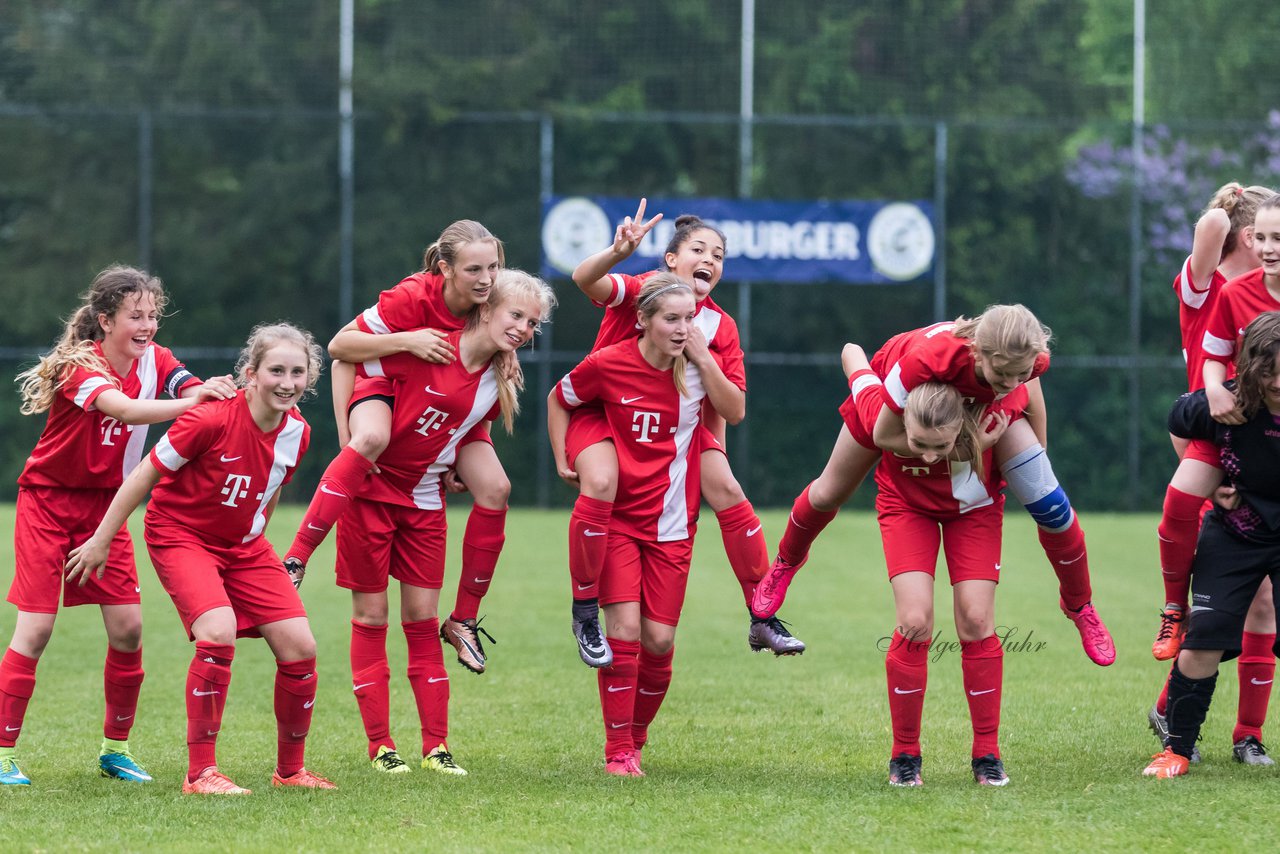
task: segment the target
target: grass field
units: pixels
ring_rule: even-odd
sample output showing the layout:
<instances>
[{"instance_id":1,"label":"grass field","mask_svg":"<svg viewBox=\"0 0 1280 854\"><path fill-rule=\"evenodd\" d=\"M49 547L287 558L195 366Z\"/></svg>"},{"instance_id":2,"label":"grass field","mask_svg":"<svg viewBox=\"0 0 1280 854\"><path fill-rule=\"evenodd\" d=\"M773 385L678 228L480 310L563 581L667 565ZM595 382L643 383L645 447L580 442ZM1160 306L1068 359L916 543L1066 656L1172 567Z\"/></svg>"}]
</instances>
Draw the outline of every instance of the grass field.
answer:
<instances>
[{"instance_id":1,"label":"grass field","mask_svg":"<svg viewBox=\"0 0 1280 854\"><path fill-rule=\"evenodd\" d=\"M105 640L96 609L64 610L41 669L19 748L33 787L0 790L0 850L621 850L1169 850L1189 845L1205 850L1264 850L1275 842L1271 816L1280 793L1280 773L1232 763L1229 742L1235 699L1235 666L1226 666L1202 744L1204 760L1187 779L1154 782L1138 773L1157 746L1144 720L1163 673L1148 653L1159 597L1153 516L1086 517L1097 604L1118 642L1118 663L1102 670L1085 659L1073 627L1057 612L1056 587L1029 522L1013 513L1007 525L997 616L1029 648L1006 654L1001 748L1013 783L1001 791L977 787L969 773L969 727L957 651L942 652L932 664L923 735L925 788L901 791L885 785L890 738L880 639L892 630L891 601L873 516L853 513L834 522L794 586L783 615L810 647L802 658L782 659L747 652L745 609L723 557L714 520L704 526L677 645L675 679L645 751L646 779L614 779L602 773L602 733L594 675L578 661L569 630L564 513L518 510L508 518L508 546L483 612L495 637L488 674L474 678L449 658L452 679L451 748L470 776L458 780L420 771L391 779L368 769L347 663L349 598L332 584L330 546L317 554L303 592L319 644L320 688L307 764L340 784L338 793L279 791L269 785L275 750L270 655L261 641L241 641L218 753L223 770L256 793L244 799L195 799L178 793L185 762L182 686L191 653L174 610L145 563L142 568L147 674L131 745L157 781L141 787L98 778L94 761L101 734L101 665ZM391 633L393 730L406 754L418 745L401 637ZM955 640L945 582L939 588L938 628L944 640ZM286 507L271 526L276 543L284 542L300 516ZM11 578L11 537L0 543L0 581ZM458 550L453 548L444 601L451 603ZM771 512L763 520L775 540L785 517ZM5 604L0 629L8 639L15 612ZM0 509L0 528L12 530L12 507ZM459 538L464 517L454 514L452 534Z\"/></svg>"}]
</instances>

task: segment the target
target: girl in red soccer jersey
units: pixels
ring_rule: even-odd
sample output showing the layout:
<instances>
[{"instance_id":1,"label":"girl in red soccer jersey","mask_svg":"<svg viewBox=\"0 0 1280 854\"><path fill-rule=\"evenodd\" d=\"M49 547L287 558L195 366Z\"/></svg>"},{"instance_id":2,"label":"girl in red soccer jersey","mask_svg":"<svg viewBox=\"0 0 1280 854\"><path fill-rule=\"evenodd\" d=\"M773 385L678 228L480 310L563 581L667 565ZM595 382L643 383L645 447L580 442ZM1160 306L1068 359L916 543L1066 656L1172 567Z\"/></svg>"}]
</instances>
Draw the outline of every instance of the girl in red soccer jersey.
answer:
<instances>
[{"instance_id":1,"label":"girl in red soccer jersey","mask_svg":"<svg viewBox=\"0 0 1280 854\"><path fill-rule=\"evenodd\" d=\"M1215 416L1231 425L1239 422L1232 393L1222 384L1235 370L1232 361L1239 347L1235 330L1242 330L1257 314L1280 307L1280 274L1268 281L1265 265L1257 267L1269 234L1273 242L1280 238L1280 198L1265 187L1244 188L1234 182L1220 189L1197 224L1192 253L1175 283L1183 302L1180 317L1188 362L1189 392L1204 387ZM1152 653L1159 661L1175 658L1185 635L1188 592L1204 500L1223 479L1219 450L1209 442L1180 443L1185 452L1167 490L1158 535L1166 602ZM1275 613L1270 580L1264 579L1247 614L1238 665L1240 694L1233 740L1235 759L1250 765L1273 765L1261 742L1275 670ZM1147 718L1153 731L1162 741L1167 737L1168 681ZM1208 268L1215 256L1221 260L1208 277L1209 285L1202 293L1194 290L1194 282L1207 280L1195 267L1198 254L1201 266ZM1187 300L1202 295L1202 303L1192 312ZM1192 288L1184 284L1191 276Z\"/></svg>"},{"instance_id":2,"label":"girl in red soccer jersey","mask_svg":"<svg viewBox=\"0 0 1280 854\"><path fill-rule=\"evenodd\" d=\"M1003 498L989 451L1027 406L1027 387L1023 384L986 408L981 425L966 409L961 391L954 386L933 382L918 384L907 394L902 410L907 454L879 450L872 441L873 426L882 408L881 383L859 347L847 344L841 358L852 390L851 402L841 409L851 436L862 448L882 454L876 470L877 508L887 566L895 600L896 630L886 641L886 671L894 741L889 766L891 786L921 786L920 728L933 626L934 571L940 546L944 549L953 590L955 625L961 648L961 668L973 726L972 770L978 784L1000 786L1008 783L998 745L1003 658L1003 644L995 632L994 597L999 577ZM895 362L907 344L901 336L891 340L876 358ZM973 462L947 459L955 455Z\"/></svg>"},{"instance_id":3,"label":"girl in red soccer jersey","mask_svg":"<svg viewBox=\"0 0 1280 854\"><path fill-rule=\"evenodd\" d=\"M362 377L352 394L353 364L405 352L430 362L447 365L456 359L456 352L447 335L463 328L478 306L487 302L495 275L504 262L503 244L478 222L463 219L448 226L424 254L424 269L381 294L378 301L340 331L328 347L334 363L334 400L340 435L351 439L322 476L321 484L286 556L286 566L300 583L308 559L356 494L390 440L393 394L386 380ZM463 538L463 569L452 613L441 626L441 637L454 645L460 663L476 674L485 671L486 657L480 638L478 608L490 585L505 538L505 521L510 485L484 425L477 425L458 450L455 466L445 477L452 484L458 480L473 494L474 502ZM505 358L503 368L510 378L519 375L514 356Z\"/></svg>"},{"instance_id":4,"label":"girl in red soccer jersey","mask_svg":"<svg viewBox=\"0 0 1280 854\"><path fill-rule=\"evenodd\" d=\"M567 471L566 445L569 411L594 400L602 403L618 456L618 486L606 539L604 567L599 578L599 600L604 609L612 662L597 671L605 728L606 771L619 776L642 776L639 755L671 679L674 638L685 593L699 503L701 455L697 446L704 397L726 418L741 406L741 390L728 378L696 329L697 304L692 286L673 273L660 273L646 280L635 303L642 335L593 352L559 382L548 399L548 429L558 470Z\"/></svg>"},{"instance_id":5,"label":"girl in red soccer jersey","mask_svg":"<svg viewBox=\"0 0 1280 854\"><path fill-rule=\"evenodd\" d=\"M874 429L877 446L901 453L911 453L905 439L902 413L908 391L923 382L942 382L953 386L975 403L992 403L1026 384L1029 402L1024 419L1016 420L994 448L994 458L1010 489L1037 522L1040 542L1059 580L1061 608L1076 626L1089 659L1104 667L1115 660L1115 646L1093 607L1084 536L1067 496L1054 475L1045 450L1046 421L1043 397L1037 379L1049 366L1049 331L1023 305L996 305L975 318L961 318L901 334L904 341L900 357L892 361L877 359L872 368L884 379L884 407ZM808 557L809 547L877 462L880 456L857 444L843 427L826 468L799 496L794 505L772 569L758 587L752 605L757 616L772 613L782 603L789 582Z\"/></svg>"},{"instance_id":6,"label":"girl in red soccer jersey","mask_svg":"<svg viewBox=\"0 0 1280 854\"><path fill-rule=\"evenodd\" d=\"M353 687L367 736L368 754L376 771L406 773L410 767L400 758L389 730L389 672L386 648L389 577L400 581L400 613L408 649L408 675L421 720L423 768L449 774L466 774L453 759L447 744L449 684L439 640L438 602L444 573L446 534L444 473L455 463L463 437L500 415L509 432L518 407L515 394L524 386L522 376L510 377L504 369L513 353L531 340L552 309L555 295L547 284L521 271L503 269L496 274L486 303L471 315L465 330L448 333L443 340L458 357L449 363L428 362L406 352L364 362L362 372L391 381L396 404L390 442L378 459L378 473L367 479L338 525L337 583L352 592L353 611L350 655Z\"/></svg>"},{"instance_id":7,"label":"girl in red soccer jersey","mask_svg":"<svg viewBox=\"0 0 1280 854\"><path fill-rule=\"evenodd\" d=\"M161 281L140 270L113 266L98 274L54 349L21 376L24 415L48 412L46 425L20 476L15 529L15 575L7 597L18 609L13 636L0 664L0 784L30 784L14 760L16 743L34 687L37 662L51 637L61 594L66 605L97 604L101 609L108 642L104 673L106 708L99 764L102 775L140 783L152 779L130 755L128 741L142 679L140 598L131 537L120 524L109 531L111 575L82 586L64 585L61 576L66 553L96 528L119 485L143 454L147 425L172 419L201 402L234 394L230 376L199 382L169 350L153 341L167 301ZM163 391L175 400L158 400Z\"/></svg>"},{"instance_id":8,"label":"girl in red soccer jersey","mask_svg":"<svg viewBox=\"0 0 1280 854\"><path fill-rule=\"evenodd\" d=\"M728 559L749 606L755 586L768 567L768 551L760 520L734 476L725 452L725 423L738 423L745 414L745 369L736 322L709 297L722 275L725 244L723 233L693 215L680 216L663 257L665 268L692 284L698 307L694 323L734 386L732 406L723 417L712 406L705 407L701 438L702 496L716 513ZM570 572L573 584L573 629L583 661L594 668L609 665L609 649L598 628L597 580L605 559L605 536L618 488L618 456L600 405L574 409L568 428L566 466L560 469L561 477L581 490L570 519ZM632 338L640 333L635 320L636 297L645 280L659 271L636 277L608 272L633 253L662 215L644 221L646 201L642 198L634 218L629 217L617 228L613 245L584 260L574 271L573 280L592 301L606 310L592 351ZM748 640L753 651L769 649L777 655L801 654L806 647L772 613L763 618L752 617Z\"/></svg>"},{"instance_id":9,"label":"girl in red soccer jersey","mask_svg":"<svg viewBox=\"0 0 1280 854\"><path fill-rule=\"evenodd\" d=\"M319 378L321 352L310 335L284 323L255 327L237 363L237 376L242 389L230 399L202 406L180 417L123 484L91 538L68 556L68 579L102 578L112 536L151 490L145 518L145 537L150 558L196 647L185 686L189 764L183 793L230 795L250 794L217 770L215 747L229 686L237 636L263 636L277 661L274 695L279 755L272 785L333 790L334 784L304 768L304 750L316 694L315 644L301 600L263 532L279 498L279 488L289 481L308 445L310 430L296 406Z\"/></svg>"}]
</instances>

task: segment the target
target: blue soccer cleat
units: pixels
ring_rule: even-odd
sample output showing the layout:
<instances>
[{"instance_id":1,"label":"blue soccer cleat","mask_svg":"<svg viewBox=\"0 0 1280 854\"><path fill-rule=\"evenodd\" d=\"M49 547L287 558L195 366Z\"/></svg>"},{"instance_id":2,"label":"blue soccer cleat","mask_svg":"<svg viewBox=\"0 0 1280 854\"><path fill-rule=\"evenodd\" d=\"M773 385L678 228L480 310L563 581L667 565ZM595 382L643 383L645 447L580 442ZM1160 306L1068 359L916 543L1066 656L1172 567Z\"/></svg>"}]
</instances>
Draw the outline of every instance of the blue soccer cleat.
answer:
<instances>
[{"instance_id":1,"label":"blue soccer cleat","mask_svg":"<svg viewBox=\"0 0 1280 854\"><path fill-rule=\"evenodd\" d=\"M99 758L100 774L105 777L134 782L149 782L153 779L136 761L129 751L126 743L117 742L114 746L104 743Z\"/></svg>"}]
</instances>

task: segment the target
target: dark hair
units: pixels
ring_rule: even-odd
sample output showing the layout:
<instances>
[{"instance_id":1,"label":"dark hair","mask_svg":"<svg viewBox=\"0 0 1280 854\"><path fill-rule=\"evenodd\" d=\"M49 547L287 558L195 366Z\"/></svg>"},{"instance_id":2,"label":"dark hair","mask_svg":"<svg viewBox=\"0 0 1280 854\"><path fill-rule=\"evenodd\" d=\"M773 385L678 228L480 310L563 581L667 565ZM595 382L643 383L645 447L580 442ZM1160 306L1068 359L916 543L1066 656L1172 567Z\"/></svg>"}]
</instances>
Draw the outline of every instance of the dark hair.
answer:
<instances>
[{"instance_id":1,"label":"dark hair","mask_svg":"<svg viewBox=\"0 0 1280 854\"><path fill-rule=\"evenodd\" d=\"M434 274L440 274L438 266L441 259L451 266L455 264L457 250L462 246L474 242L492 242L496 247L500 266L505 266L505 253L503 243L479 222L471 220L459 220L446 227L437 240L425 250L423 260L423 271Z\"/></svg>"},{"instance_id":2,"label":"dark hair","mask_svg":"<svg viewBox=\"0 0 1280 854\"><path fill-rule=\"evenodd\" d=\"M1241 412L1247 418L1253 417L1263 406L1265 386L1272 378L1275 369L1276 357L1280 350L1280 311L1269 311L1259 315L1246 327L1242 344L1236 360L1237 386L1237 398Z\"/></svg>"},{"instance_id":3,"label":"dark hair","mask_svg":"<svg viewBox=\"0 0 1280 854\"><path fill-rule=\"evenodd\" d=\"M142 270L127 266L115 265L100 271L82 297L82 304L66 321L62 336L52 350L43 356L38 364L17 376L23 400L22 414L37 414L50 409L56 392L69 375L68 367L77 366L108 373L108 367L91 345L104 339L105 333L99 321L100 316L113 317L128 297L151 294L161 317L168 303L161 280Z\"/></svg>"},{"instance_id":4,"label":"dark hair","mask_svg":"<svg viewBox=\"0 0 1280 854\"><path fill-rule=\"evenodd\" d=\"M675 229L664 253L663 258L662 269L668 270L665 260L665 255L677 253L681 247L689 240L696 231L704 229L713 231L720 239L722 243L727 242L724 233L716 227L704 221L696 215L688 214L681 214L675 221Z\"/></svg>"}]
</instances>

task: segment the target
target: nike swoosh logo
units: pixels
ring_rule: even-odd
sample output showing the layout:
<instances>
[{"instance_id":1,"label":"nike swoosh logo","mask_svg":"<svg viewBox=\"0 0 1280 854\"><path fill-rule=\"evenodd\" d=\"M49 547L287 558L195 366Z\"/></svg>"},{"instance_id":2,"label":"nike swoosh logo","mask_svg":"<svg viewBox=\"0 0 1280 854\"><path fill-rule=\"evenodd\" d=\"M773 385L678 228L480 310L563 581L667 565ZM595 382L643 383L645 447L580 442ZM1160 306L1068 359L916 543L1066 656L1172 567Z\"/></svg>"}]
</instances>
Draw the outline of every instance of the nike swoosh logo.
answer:
<instances>
[{"instance_id":1,"label":"nike swoosh logo","mask_svg":"<svg viewBox=\"0 0 1280 854\"><path fill-rule=\"evenodd\" d=\"M211 731L207 731L206 734L207 737L212 737L217 735L221 730L213 730Z\"/></svg>"},{"instance_id":2,"label":"nike swoosh logo","mask_svg":"<svg viewBox=\"0 0 1280 854\"><path fill-rule=\"evenodd\" d=\"M317 526L308 522L307 524L308 528L314 530L324 532L327 530L321 526Z\"/></svg>"},{"instance_id":3,"label":"nike swoosh logo","mask_svg":"<svg viewBox=\"0 0 1280 854\"><path fill-rule=\"evenodd\" d=\"M641 399L645 396L644 395L632 397L629 398L625 396L621 398L621 403L625 405L632 403Z\"/></svg>"},{"instance_id":4,"label":"nike swoosh logo","mask_svg":"<svg viewBox=\"0 0 1280 854\"><path fill-rule=\"evenodd\" d=\"M203 696L207 696L216 695L220 693L219 691L201 691L197 689L193 689L192 694L198 697Z\"/></svg>"},{"instance_id":5,"label":"nike swoosh logo","mask_svg":"<svg viewBox=\"0 0 1280 854\"><path fill-rule=\"evenodd\" d=\"M746 531L746 536L749 537L753 536L759 533L762 528L762 525L757 525L757 526Z\"/></svg>"},{"instance_id":6,"label":"nike swoosh logo","mask_svg":"<svg viewBox=\"0 0 1280 854\"><path fill-rule=\"evenodd\" d=\"M624 727L629 725L627 723L623 723L613 724L611 722L610 726L612 729L616 729Z\"/></svg>"},{"instance_id":7,"label":"nike swoosh logo","mask_svg":"<svg viewBox=\"0 0 1280 854\"><path fill-rule=\"evenodd\" d=\"M1057 561L1058 564L1064 566L1073 564L1077 562L1086 556L1083 554L1074 559L1068 560L1061 560Z\"/></svg>"},{"instance_id":8,"label":"nike swoosh logo","mask_svg":"<svg viewBox=\"0 0 1280 854\"><path fill-rule=\"evenodd\" d=\"M1271 679L1265 680L1259 680L1255 678L1250 679L1251 684L1262 686L1272 684L1273 680Z\"/></svg>"},{"instance_id":9,"label":"nike swoosh logo","mask_svg":"<svg viewBox=\"0 0 1280 854\"><path fill-rule=\"evenodd\" d=\"M492 576L485 578L473 577L473 583L487 583L492 580Z\"/></svg>"},{"instance_id":10,"label":"nike swoosh logo","mask_svg":"<svg viewBox=\"0 0 1280 854\"><path fill-rule=\"evenodd\" d=\"M353 686L353 691L357 691L362 688L371 686L377 684L376 682L370 682L366 683L362 683L358 685Z\"/></svg>"},{"instance_id":11,"label":"nike swoosh logo","mask_svg":"<svg viewBox=\"0 0 1280 854\"><path fill-rule=\"evenodd\" d=\"M997 689L993 688L980 691L975 691L971 690L968 692L970 696L978 696L994 692Z\"/></svg>"},{"instance_id":12,"label":"nike swoosh logo","mask_svg":"<svg viewBox=\"0 0 1280 854\"><path fill-rule=\"evenodd\" d=\"M329 488L323 482L319 487L322 492L327 494L345 498L348 497L345 493L333 490Z\"/></svg>"},{"instance_id":13,"label":"nike swoosh logo","mask_svg":"<svg viewBox=\"0 0 1280 854\"><path fill-rule=\"evenodd\" d=\"M643 688L638 690L641 695L654 696L659 696L665 693L664 691L649 691Z\"/></svg>"},{"instance_id":14,"label":"nike swoosh logo","mask_svg":"<svg viewBox=\"0 0 1280 854\"><path fill-rule=\"evenodd\" d=\"M904 690L894 686L894 693L901 695L909 694L918 693L923 691L923 689L914 689Z\"/></svg>"},{"instance_id":15,"label":"nike swoosh logo","mask_svg":"<svg viewBox=\"0 0 1280 854\"><path fill-rule=\"evenodd\" d=\"M584 530L583 535L588 537L605 536L607 532L600 532L588 530Z\"/></svg>"},{"instance_id":16,"label":"nike swoosh logo","mask_svg":"<svg viewBox=\"0 0 1280 854\"><path fill-rule=\"evenodd\" d=\"M304 703L303 706L304 709L310 709L313 707L315 700L313 699Z\"/></svg>"},{"instance_id":17,"label":"nike swoosh logo","mask_svg":"<svg viewBox=\"0 0 1280 854\"><path fill-rule=\"evenodd\" d=\"M304 731L300 733L298 732L292 732L290 737L300 739L306 737L308 733Z\"/></svg>"},{"instance_id":18,"label":"nike swoosh logo","mask_svg":"<svg viewBox=\"0 0 1280 854\"><path fill-rule=\"evenodd\" d=\"M134 717L133 713L128 715L117 715L115 718L116 721L121 722L128 720Z\"/></svg>"},{"instance_id":19,"label":"nike swoosh logo","mask_svg":"<svg viewBox=\"0 0 1280 854\"><path fill-rule=\"evenodd\" d=\"M607 692L612 693L628 690L632 687L630 686L607 686Z\"/></svg>"},{"instance_id":20,"label":"nike swoosh logo","mask_svg":"<svg viewBox=\"0 0 1280 854\"><path fill-rule=\"evenodd\" d=\"M429 385L425 387L425 391L430 394L437 396L447 396L446 393L439 392L435 390Z\"/></svg>"},{"instance_id":21,"label":"nike swoosh logo","mask_svg":"<svg viewBox=\"0 0 1280 854\"><path fill-rule=\"evenodd\" d=\"M429 677L427 681L430 684L434 684L439 682L448 681L448 676L444 677Z\"/></svg>"},{"instance_id":22,"label":"nike swoosh logo","mask_svg":"<svg viewBox=\"0 0 1280 854\"><path fill-rule=\"evenodd\" d=\"M589 589L595 585L589 583L585 585L579 584L577 586L577 590L581 591Z\"/></svg>"},{"instance_id":23,"label":"nike swoosh logo","mask_svg":"<svg viewBox=\"0 0 1280 854\"><path fill-rule=\"evenodd\" d=\"M221 455L219 460L223 463L228 463L233 462L242 458L242 455L239 456L229 457L225 455Z\"/></svg>"},{"instance_id":24,"label":"nike swoosh logo","mask_svg":"<svg viewBox=\"0 0 1280 854\"><path fill-rule=\"evenodd\" d=\"M135 593L140 593L140 586L135 586L134 589Z\"/></svg>"},{"instance_id":25,"label":"nike swoosh logo","mask_svg":"<svg viewBox=\"0 0 1280 854\"><path fill-rule=\"evenodd\" d=\"M21 730L21 725L17 726L17 727L6 725L4 730L7 732L15 732Z\"/></svg>"}]
</instances>

